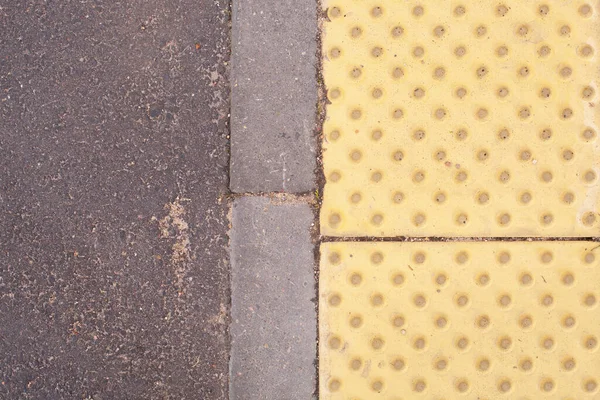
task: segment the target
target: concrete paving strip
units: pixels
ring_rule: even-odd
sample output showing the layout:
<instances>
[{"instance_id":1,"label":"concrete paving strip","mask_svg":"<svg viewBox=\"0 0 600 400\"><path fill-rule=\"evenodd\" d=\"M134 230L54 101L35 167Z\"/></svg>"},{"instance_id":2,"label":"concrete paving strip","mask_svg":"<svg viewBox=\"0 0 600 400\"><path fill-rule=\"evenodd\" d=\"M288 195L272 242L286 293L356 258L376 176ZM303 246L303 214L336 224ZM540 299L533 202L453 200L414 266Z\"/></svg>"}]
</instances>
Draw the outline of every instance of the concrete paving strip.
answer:
<instances>
[{"instance_id":1,"label":"concrete paving strip","mask_svg":"<svg viewBox=\"0 0 600 400\"><path fill-rule=\"evenodd\" d=\"M261 197L244 197L234 201L232 215L231 246L231 268L232 297L231 318L230 399L313 399L316 387L316 338L317 332L313 244L310 237L310 231L314 216L308 204L275 204L272 199Z\"/></svg>"},{"instance_id":2,"label":"concrete paving strip","mask_svg":"<svg viewBox=\"0 0 600 400\"><path fill-rule=\"evenodd\" d=\"M598 8L582 2L553 2L549 4L506 0L500 3L472 0L429 7L399 0L379 3L326 0L328 18L323 31L323 77L329 101L324 124L323 165L326 180L321 218L322 234L330 236L377 236L588 237L597 235L600 227L600 174L598 132L600 117L597 86L600 76L597 53L600 46L600 16Z\"/></svg>"},{"instance_id":3,"label":"concrete paving strip","mask_svg":"<svg viewBox=\"0 0 600 400\"><path fill-rule=\"evenodd\" d=\"M490 398L598 399L598 319L600 315L597 284L600 274L597 241L550 241L520 242L490 241L486 242L333 242L321 244L320 305L320 400L357 398L366 399L391 399L400 392L405 399Z\"/></svg>"},{"instance_id":4,"label":"concrete paving strip","mask_svg":"<svg viewBox=\"0 0 600 400\"><path fill-rule=\"evenodd\" d=\"M231 114L231 190L236 193L283 192L299 193L311 191L315 186L314 171L316 163L316 149L314 131L317 96L316 69L317 4L312 0L284 0L275 2L266 0L234 0L232 6L232 69L231 73L232 89Z\"/></svg>"}]
</instances>

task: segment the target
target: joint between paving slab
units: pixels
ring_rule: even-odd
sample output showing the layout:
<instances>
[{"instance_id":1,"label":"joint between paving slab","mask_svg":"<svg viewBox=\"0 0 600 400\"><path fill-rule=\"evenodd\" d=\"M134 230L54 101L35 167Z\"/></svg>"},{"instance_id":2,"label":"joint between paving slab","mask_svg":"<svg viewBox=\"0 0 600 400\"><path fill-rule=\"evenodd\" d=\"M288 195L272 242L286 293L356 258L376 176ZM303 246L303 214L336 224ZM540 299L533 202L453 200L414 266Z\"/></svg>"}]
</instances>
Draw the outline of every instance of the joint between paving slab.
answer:
<instances>
[{"instance_id":1,"label":"joint between paving slab","mask_svg":"<svg viewBox=\"0 0 600 400\"><path fill-rule=\"evenodd\" d=\"M311 206L316 206L317 204L315 193L309 192L300 193L278 192L253 192L233 193L231 192L226 195L228 199L233 200L245 197L262 197L270 199L273 203L282 204L288 203L291 204L296 204L300 203L307 204Z\"/></svg>"},{"instance_id":2,"label":"joint between paving slab","mask_svg":"<svg viewBox=\"0 0 600 400\"><path fill-rule=\"evenodd\" d=\"M532 242L555 241L570 241L574 242L581 241L585 241L600 242L600 237L595 236L593 237L459 237L440 237L436 236L422 237L397 236L393 237L363 236L345 236L341 237L333 236L321 236L320 243L337 242L486 242L490 241L499 242Z\"/></svg>"},{"instance_id":3,"label":"joint between paving slab","mask_svg":"<svg viewBox=\"0 0 600 400\"><path fill-rule=\"evenodd\" d=\"M315 359L316 385L314 394L314 398L319 399L320 375L320 349L319 342L321 335L320 327L319 288L321 249L321 244L324 238L320 233L320 211L322 206L325 183L326 182L323 165L323 143L324 133L323 129L326 116L326 108L328 101L326 94L327 92L323 74L323 59L322 44L323 24L328 19L326 10L324 10L322 0L316 0L316 15L317 21L316 44L316 86L317 92L315 120L316 144L316 151L315 180L316 187L314 195L315 202L314 213L314 234L313 238L314 246L314 264L316 307L316 323L317 339L315 345L316 358Z\"/></svg>"}]
</instances>

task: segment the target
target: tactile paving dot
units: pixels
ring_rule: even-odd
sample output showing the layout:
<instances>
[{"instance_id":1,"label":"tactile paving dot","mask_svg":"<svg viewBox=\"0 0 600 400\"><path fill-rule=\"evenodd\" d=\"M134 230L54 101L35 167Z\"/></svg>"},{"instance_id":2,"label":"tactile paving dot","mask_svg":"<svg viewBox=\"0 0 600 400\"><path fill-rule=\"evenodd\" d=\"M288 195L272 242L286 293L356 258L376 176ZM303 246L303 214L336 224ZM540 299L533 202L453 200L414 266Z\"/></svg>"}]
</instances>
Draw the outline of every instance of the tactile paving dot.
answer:
<instances>
[{"instance_id":1,"label":"tactile paving dot","mask_svg":"<svg viewBox=\"0 0 600 400\"><path fill-rule=\"evenodd\" d=\"M600 306L600 258L598 242L500 242L326 243L321 246L320 300L320 399L412 399L417 398L440 399L597 399L600 395Z\"/></svg>"},{"instance_id":2,"label":"tactile paving dot","mask_svg":"<svg viewBox=\"0 0 600 400\"><path fill-rule=\"evenodd\" d=\"M598 178L600 174L598 128L600 7L598 2L509 0L496 2L471 0L439 2L376 0L326 0L328 17L323 34L323 75L328 94L323 140L325 184L321 228L324 235L413 236L447 235L460 236L594 236L600 227Z\"/></svg>"}]
</instances>

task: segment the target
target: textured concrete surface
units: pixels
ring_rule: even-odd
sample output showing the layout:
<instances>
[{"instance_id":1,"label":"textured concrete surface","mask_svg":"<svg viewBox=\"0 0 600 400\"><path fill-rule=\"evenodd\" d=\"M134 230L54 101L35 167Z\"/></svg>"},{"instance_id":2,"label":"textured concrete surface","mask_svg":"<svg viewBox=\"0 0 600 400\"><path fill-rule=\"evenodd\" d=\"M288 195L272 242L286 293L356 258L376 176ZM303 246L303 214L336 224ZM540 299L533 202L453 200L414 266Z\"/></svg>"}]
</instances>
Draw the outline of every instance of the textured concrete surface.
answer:
<instances>
[{"instance_id":1,"label":"textured concrete surface","mask_svg":"<svg viewBox=\"0 0 600 400\"><path fill-rule=\"evenodd\" d=\"M310 399L315 391L316 325L314 263L313 247L309 234L313 217L311 210L307 204L274 204L271 199L260 197L246 197L234 201L232 217L231 246L232 282L231 369L230 398L234 400L243 399Z\"/></svg>"},{"instance_id":2,"label":"textured concrete surface","mask_svg":"<svg viewBox=\"0 0 600 400\"><path fill-rule=\"evenodd\" d=\"M227 145L228 83L225 75L228 55L228 2L219 0L39 1L0 1L0 399L226 399L228 382L227 308L229 301L226 205L218 200L227 190Z\"/></svg>"},{"instance_id":3,"label":"textured concrete surface","mask_svg":"<svg viewBox=\"0 0 600 400\"><path fill-rule=\"evenodd\" d=\"M317 4L312 0L236 0L233 2L232 45L231 162L231 190L235 192L269 192L280 191L296 193L311 191L314 187L315 149L314 127L317 98L316 73L316 43L317 23L316 16Z\"/></svg>"}]
</instances>

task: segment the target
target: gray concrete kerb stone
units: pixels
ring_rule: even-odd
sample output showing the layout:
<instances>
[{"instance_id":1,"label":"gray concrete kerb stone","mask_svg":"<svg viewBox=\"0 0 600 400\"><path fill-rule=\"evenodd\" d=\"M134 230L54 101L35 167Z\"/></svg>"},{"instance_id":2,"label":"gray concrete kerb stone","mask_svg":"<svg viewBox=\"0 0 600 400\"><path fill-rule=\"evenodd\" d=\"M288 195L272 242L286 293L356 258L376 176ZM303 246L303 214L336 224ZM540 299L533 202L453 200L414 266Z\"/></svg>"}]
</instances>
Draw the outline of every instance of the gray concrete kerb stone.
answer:
<instances>
[{"instance_id":1,"label":"gray concrete kerb stone","mask_svg":"<svg viewBox=\"0 0 600 400\"><path fill-rule=\"evenodd\" d=\"M304 193L315 189L316 145L315 129L317 96L316 68L317 34L317 3L312 0L234 0L232 5L231 116L231 167L230 190L235 193L285 192L292 193Z\"/></svg>"},{"instance_id":2,"label":"gray concrete kerb stone","mask_svg":"<svg viewBox=\"0 0 600 400\"><path fill-rule=\"evenodd\" d=\"M308 204L274 204L271 199L263 197L242 197L234 201L232 214L231 247L231 267L232 303L231 314L230 399L312 399L316 391L316 372L317 322L315 298L314 255L310 235L313 213Z\"/></svg>"}]
</instances>

